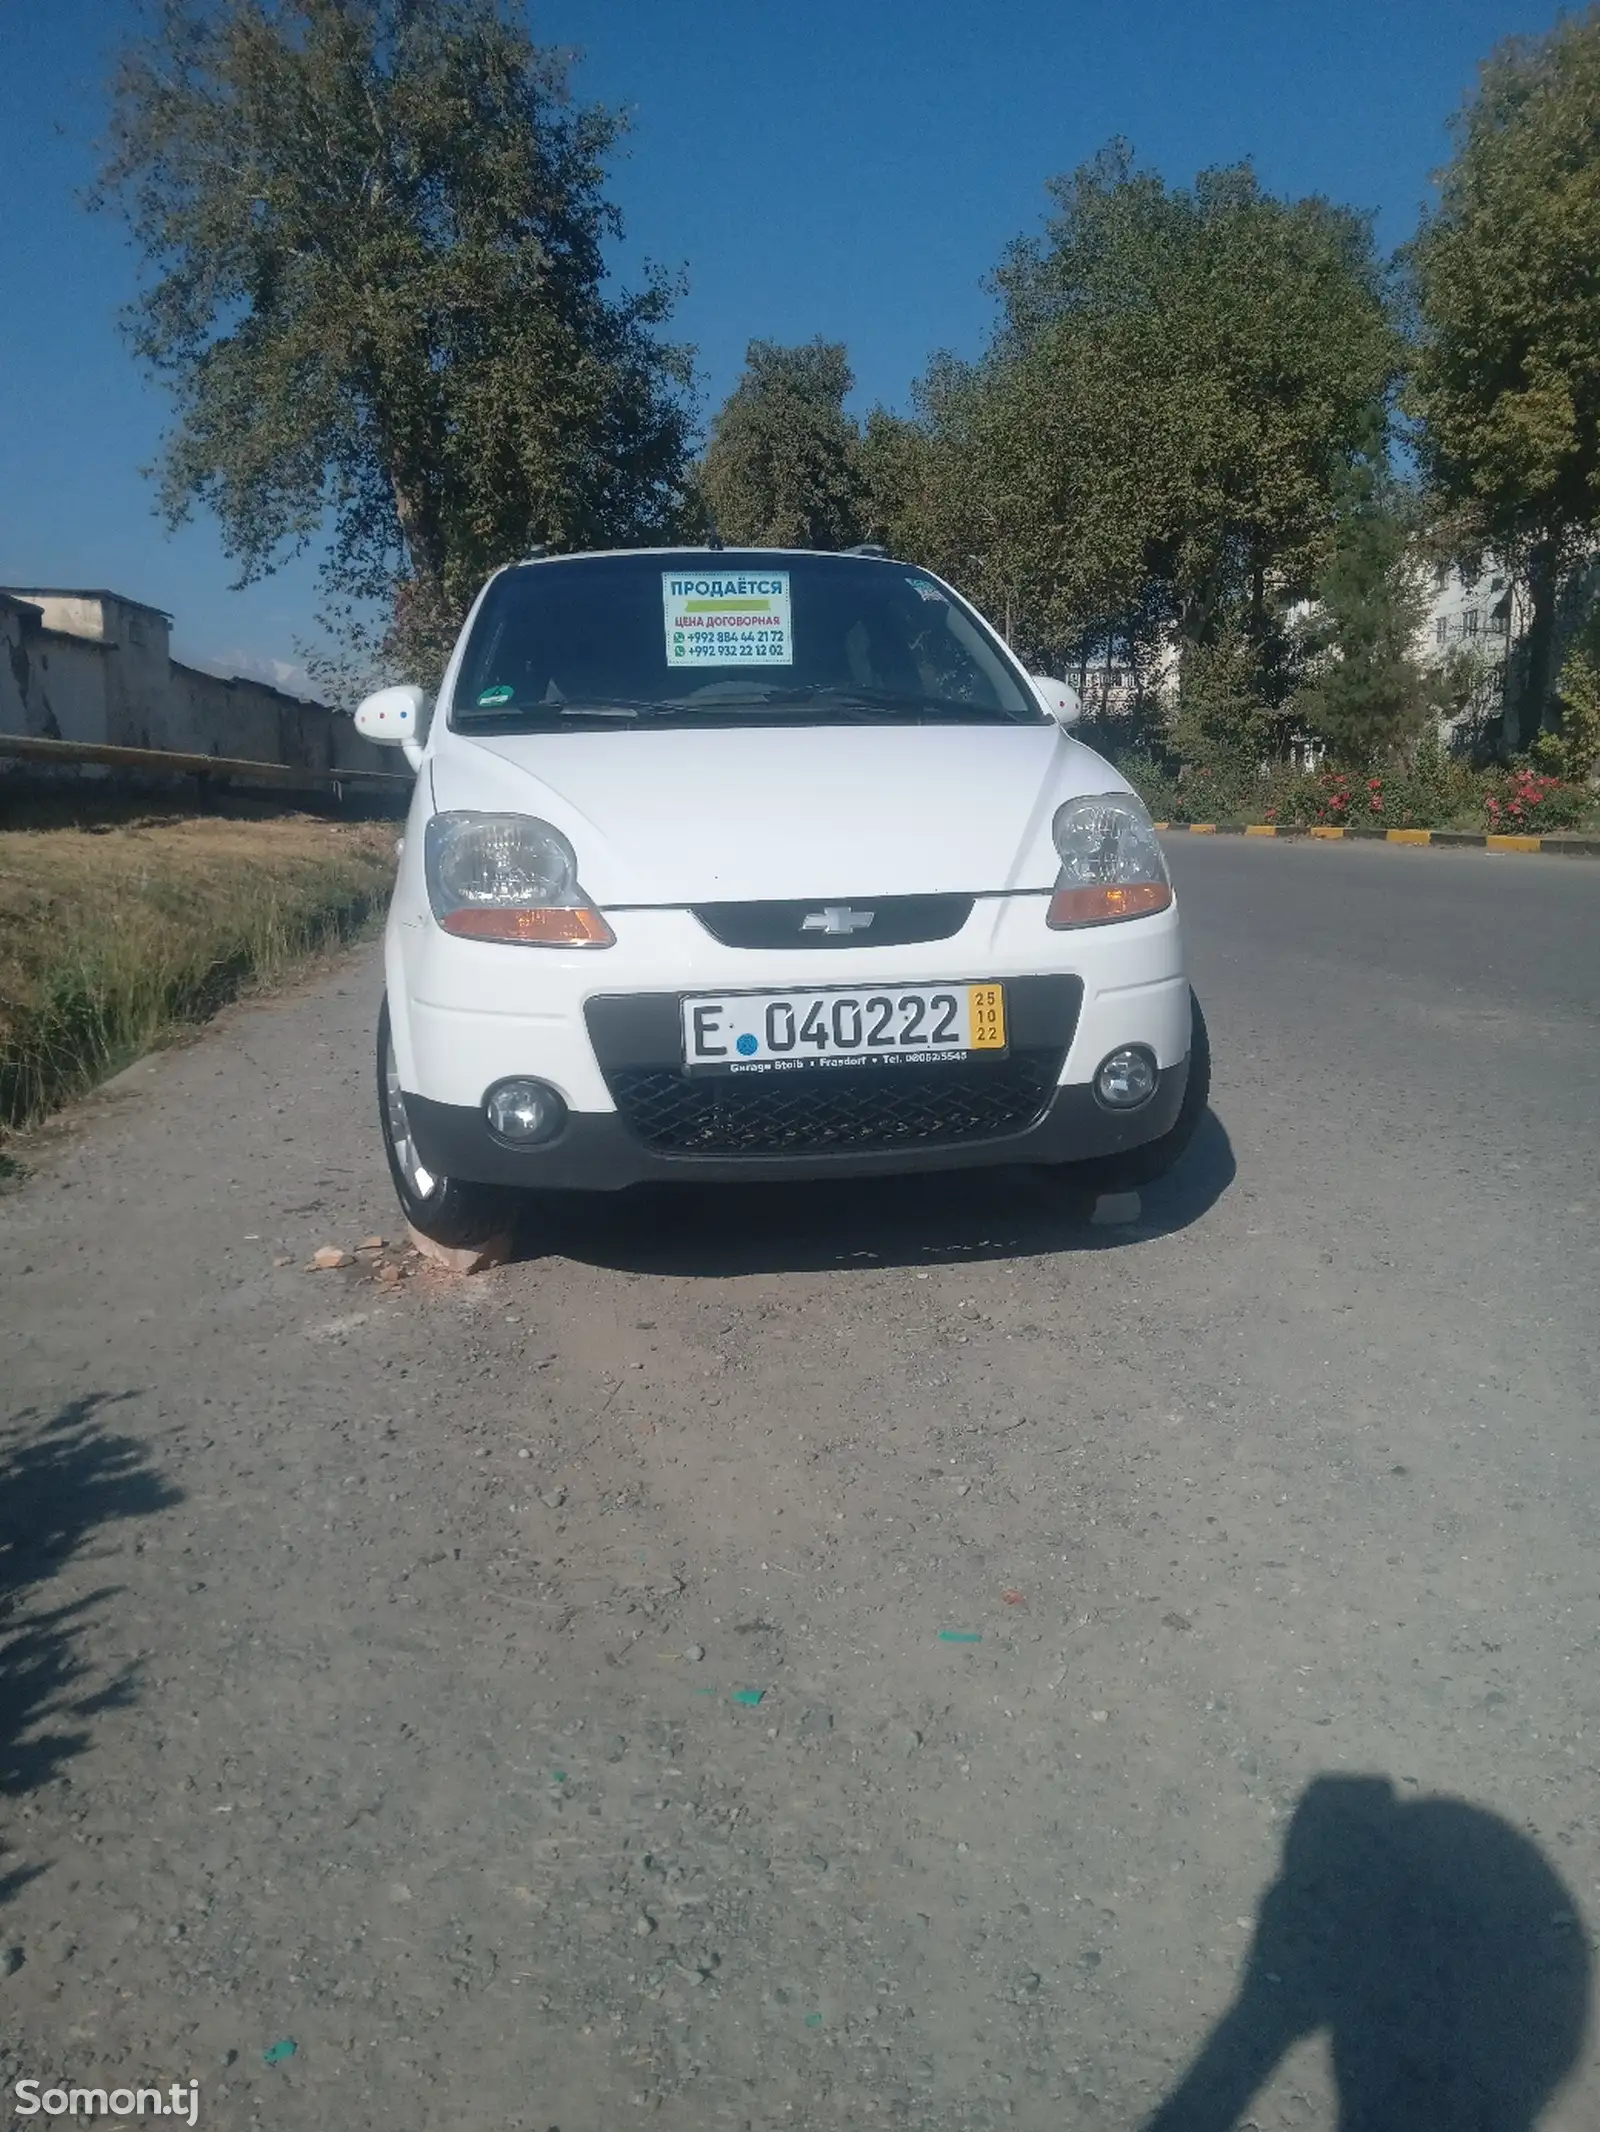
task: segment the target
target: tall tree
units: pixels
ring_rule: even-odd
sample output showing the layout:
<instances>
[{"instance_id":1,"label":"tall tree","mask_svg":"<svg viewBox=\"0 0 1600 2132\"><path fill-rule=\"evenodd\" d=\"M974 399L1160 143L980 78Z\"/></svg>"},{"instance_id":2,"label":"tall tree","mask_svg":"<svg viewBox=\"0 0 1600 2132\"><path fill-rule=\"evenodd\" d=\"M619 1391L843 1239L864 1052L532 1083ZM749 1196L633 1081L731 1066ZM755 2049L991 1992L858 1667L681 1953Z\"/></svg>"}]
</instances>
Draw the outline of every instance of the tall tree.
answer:
<instances>
[{"instance_id":1,"label":"tall tree","mask_svg":"<svg viewBox=\"0 0 1600 2132\"><path fill-rule=\"evenodd\" d=\"M1371 468L1355 468L1301 640L1309 671L1294 699L1295 714L1326 742L1335 759L1354 766L1388 755L1421 732L1434 704L1429 678L1416 652L1427 604L1413 541L1414 515Z\"/></svg>"},{"instance_id":2,"label":"tall tree","mask_svg":"<svg viewBox=\"0 0 1600 2132\"><path fill-rule=\"evenodd\" d=\"M1455 155L1440 178L1440 202L1409 249L1422 331L1412 394L1423 466L1448 502L1473 508L1488 541L1526 572L1533 608L1514 743L1526 744L1551 720L1556 626L1564 577L1600 522L1600 95L1600 9L1592 6L1540 39L1508 41L1484 65L1477 93L1455 121Z\"/></svg>"},{"instance_id":3,"label":"tall tree","mask_svg":"<svg viewBox=\"0 0 1600 2132\"><path fill-rule=\"evenodd\" d=\"M541 542L558 547L609 543L668 522L677 506L690 420L688 358L658 338L672 292L657 279L635 294L610 293L602 248L620 225L604 191L604 163L622 128L612 112L572 103L564 59L535 46L512 0L164 0L153 35L122 54L98 202L122 208L142 255L146 282L126 317L135 350L170 387L178 415L161 460L162 505L176 523L198 502L214 509L244 582L262 576L332 523L325 582L334 596L398 601L403 633L435 654L486 570Z\"/></svg>"},{"instance_id":4,"label":"tall tree","mask_svg":"<svg viewBox=\"0 0 1600 2132\"><path fill-rule=\"evenodd\" d=\"M793 348L757 340L748 344L743 375L713 423L700 474L700 487L722 537L727 541L832 550L861 540L864 503L860 432L843 405L854 383L844 346L820 338Z\"/></svg>"},{"instance_id":5,"label":"tall tree","mask_svg":"<svg viewBox=\"0 0 1600 2132\"><path fill-rule=\"evenodd\" d=\"M1175 628L1185 656L1243 632L1269 649L1283 601L1308 583L1326 549L1338 481L1355 456L1381 450L1401 349L1368 219L1319 198L1283 202L1264 193L1248 166L1202 173L1191 188L1170 187L1115 142L1091 163L1049 186L1055 209L1042 241L1014 245L997 276L1003 319L988 356L970 372L949 364L933 381L924 418L960 468L947 502L946 549L971 545L975 528L989 526L985 572L1013 583L1035 624L1056 642Z\"/></svg>"}]
</instances>

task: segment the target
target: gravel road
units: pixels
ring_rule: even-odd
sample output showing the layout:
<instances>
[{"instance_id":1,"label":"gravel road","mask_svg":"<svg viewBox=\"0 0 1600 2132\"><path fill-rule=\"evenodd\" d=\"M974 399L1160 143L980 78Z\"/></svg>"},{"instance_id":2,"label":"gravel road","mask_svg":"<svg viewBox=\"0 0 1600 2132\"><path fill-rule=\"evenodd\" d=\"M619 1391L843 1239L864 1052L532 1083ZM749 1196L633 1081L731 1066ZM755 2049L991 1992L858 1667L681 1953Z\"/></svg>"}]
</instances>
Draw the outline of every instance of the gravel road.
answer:
<instances>
[{"instance_id":1,"label":"gravel road","mask_svg":"<svg viewBox=\"0 0 1600 2132\"><path fill-rule=\"evenodd\" d=\"M0 1211L6 1359L0 1385L0 2124L21 2076L93 2086L198 2080L201 2124L305 2132L841 2127L1333 2131L1339 2102L1360 2132L1593 2132L1600 2070L1585 2032L1600 1889L1600 1312L1600 865L1434 851L1191 841L1173 851L1216 1054L1214 1119L1132 1228L1092 1228L1009 1176L649 1198L570 1209L489 1276L382 1275L393 1248L313 1273L311 1251L395 1231L368 1092L378 961L372 950L144 1065L36 1142Z\"/></svg>"}]
</instances>

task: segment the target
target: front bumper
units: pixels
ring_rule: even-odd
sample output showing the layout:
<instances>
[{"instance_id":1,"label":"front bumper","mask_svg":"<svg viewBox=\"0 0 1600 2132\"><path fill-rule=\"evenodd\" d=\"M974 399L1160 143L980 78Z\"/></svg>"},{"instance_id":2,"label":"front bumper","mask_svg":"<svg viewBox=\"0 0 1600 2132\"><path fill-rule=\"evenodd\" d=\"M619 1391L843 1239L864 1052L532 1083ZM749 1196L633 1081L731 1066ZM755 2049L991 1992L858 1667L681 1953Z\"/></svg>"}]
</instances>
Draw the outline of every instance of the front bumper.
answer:
<instances>
[{"instance_id":1,"label":"front bumper","mask_svg":"<svg viewBox=\"0 0 1600 2132\"><path fill-rule=\"evenodd\" d=\"M617 1107L603 1112L572 1112L559 1135L543 1146L515 1149L490 1132L480 1108L406 1094L407 1109L418 1150L429 1169L465 1181L539 1189L616 1189L651 1180L724 1182L881 1175L1013 1163L1067 1163L1113 1154L1165 1134L1177 1117L1187 1078L1187 1059L1163 1069L1155 1095L1134 1113L1114 1113L1099 1103L1090 1084L1059 1085L1060 1065L1072 1046L1084 1003L1081 980L1059 976L1013 980L1009 988L1010 1054L994 1062L853 1069L731 1081L685 1077L680 1070L678 997L673 993L595 997L587 1004L586 1034Z\"/></svg>"},{"instance_id":2,"label":"front bumper","mask_svg":"<svg viewBox=\"0 0 1600 2132\"><path fill-rule=\"evenodd\" d=\"M561 1136L544 1147L515 1151L490 1134L480 1110L407 1097L407 1110L419 1154L435 1172L465 1181L530 1189L616 1190L647 1182L754 1183L905 1174L1015 1164L1055 1164L1089 1160L1139 1146L1171 1129L1181 1105L1188 1072L1188 1062L1163 1070L1155 1097L1132 1117L1105 1111L1087 1085L1060 1086L1038 1122L1018 1132L987 1139L879 1150L775 1155L705 1156L661 1153L642 1144L617 1113L572 1114Z\"/></svg>"}]
</instances>

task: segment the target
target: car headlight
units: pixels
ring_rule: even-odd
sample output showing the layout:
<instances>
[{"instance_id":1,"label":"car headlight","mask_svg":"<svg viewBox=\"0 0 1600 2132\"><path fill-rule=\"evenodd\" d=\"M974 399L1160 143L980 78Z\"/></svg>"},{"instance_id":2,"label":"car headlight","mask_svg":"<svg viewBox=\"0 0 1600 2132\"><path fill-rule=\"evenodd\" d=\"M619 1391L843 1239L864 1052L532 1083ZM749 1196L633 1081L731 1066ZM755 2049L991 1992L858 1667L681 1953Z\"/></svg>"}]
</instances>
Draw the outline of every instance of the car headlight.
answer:
<instances>
[{"instance_id":1,"label":"car headlight","mask_svg":"<svg viewBox=\"0 0 1600 2132\"><path fill-rule=\"evenodd\" d=\"M1104 924L1146 915L1166 909L1174 899L1163 854L1147 810L1132 793L1111 793L1068 801L1055 814L1051 832L1062 866L1047 914L1047 925L1056 929Z\"/></svg>"},{"instance_id":2,"label":"car headlight","mask_svg":"<svg viewBox=\"0 0 1600 2132\"><path fill-rule=\"evenodd\" d=\"M445 811L430 817L425 833L425 868L430 907L443 930L459 937L513 944L594 947L614 945L614 932L578 886L576 857L568 840L549 823L522 815Z\"/></svg>"}]
</instances>

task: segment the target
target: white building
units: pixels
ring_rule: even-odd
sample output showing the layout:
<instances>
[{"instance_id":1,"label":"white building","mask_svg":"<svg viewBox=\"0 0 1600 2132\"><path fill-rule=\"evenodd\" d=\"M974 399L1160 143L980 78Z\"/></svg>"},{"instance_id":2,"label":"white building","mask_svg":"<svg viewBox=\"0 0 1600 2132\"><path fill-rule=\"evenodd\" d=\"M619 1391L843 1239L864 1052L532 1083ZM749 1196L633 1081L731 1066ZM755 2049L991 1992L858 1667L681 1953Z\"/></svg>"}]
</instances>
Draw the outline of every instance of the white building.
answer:
<instances>
[{"instance_id":1,"label":"white building","mask_svg":"<svg viewBox=\"0 0 1600 2132\"><path fill-rule=\"evenodd\" d=\"M1528 621L1525 598L1507 568L1490 558L1473 574L1456 565L1439 564L1432 572L1428 615L1419 636L1419 655L1436 660L1458 645L1477 652L1503 669L1510 645L1525 633Z\"/></svg>"},{"instance_id":2,"label":"white building","mask_svg":"<svg viewBox=\"0 0 1600 2132\"><path fill-rule=\"evenodd\" d=\"M1511 656L1526 634L1532 616L1526 592L1506 563L1486 555L1473 570L1456 563L1439 563L1429 570L1423 584L1428 604L1414 646L1420 662L1442 669L1453 662L1459 682L1458 707L1442 716L1441 726L1452 734L1504 712L1512 680Z\"/></svg>"}]
</instances>

